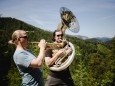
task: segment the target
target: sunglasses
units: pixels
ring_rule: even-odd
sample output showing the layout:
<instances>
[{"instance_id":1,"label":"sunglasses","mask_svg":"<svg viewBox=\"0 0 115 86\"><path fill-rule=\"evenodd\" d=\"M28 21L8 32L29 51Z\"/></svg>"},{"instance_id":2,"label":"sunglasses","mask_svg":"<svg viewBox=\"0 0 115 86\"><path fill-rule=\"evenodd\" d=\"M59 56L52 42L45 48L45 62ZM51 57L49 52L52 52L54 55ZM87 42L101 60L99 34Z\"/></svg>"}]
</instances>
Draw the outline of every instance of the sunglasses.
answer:
<instances>
[{"instance_id":1,"label":"sunglasses","mask_svg":"<svg viewBox=\"0 0 115 86\"><path fill-rule=\"evenodd\" d=\"M22 38L27 39L29 37L27 36L22 36L18 38Z\"/></svg>"},{"instance_id":2,"label":"sunglasses","mask_svg":"<svg viewBox=\"0 0 115 86\"><path fill-rule=\"evenodd\" d=\"M63 34L59 34L55 36L57 36L57 37L61 36L62 38Z\"/></svg>"}]
</instances>

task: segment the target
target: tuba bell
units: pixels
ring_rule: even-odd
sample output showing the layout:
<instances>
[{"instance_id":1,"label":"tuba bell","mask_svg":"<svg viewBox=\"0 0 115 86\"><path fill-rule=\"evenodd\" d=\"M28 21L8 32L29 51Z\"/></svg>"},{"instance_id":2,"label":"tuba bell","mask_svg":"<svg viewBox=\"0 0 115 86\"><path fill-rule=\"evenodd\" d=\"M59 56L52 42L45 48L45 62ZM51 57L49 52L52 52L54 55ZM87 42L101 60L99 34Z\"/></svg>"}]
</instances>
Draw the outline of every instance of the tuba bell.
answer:
<instances>
[{"instance_id":1,"label":"tuba bell","mask_svg":"<svg viewBox=\"0 0 115 86\"><path fill-rule=\"evenodd\" d=\"M76 17L75 16L69 9L65 7L61 7L60 10L61 21L58 25L57 29L60 29L63 33L64 35L67 28L68 29L73 32L75 33L79 32L80 26L79 28L79 24ZM56 61L54 65L49 67L47 64L46 64L49 69L55 71L60 71L66 69L72 62L74 58L75 54L75 50L74 46L71 42L67 42L67 47L68 45L71 49L71 53L63 55L60 56Z\"/></svg>"}]
</instances>

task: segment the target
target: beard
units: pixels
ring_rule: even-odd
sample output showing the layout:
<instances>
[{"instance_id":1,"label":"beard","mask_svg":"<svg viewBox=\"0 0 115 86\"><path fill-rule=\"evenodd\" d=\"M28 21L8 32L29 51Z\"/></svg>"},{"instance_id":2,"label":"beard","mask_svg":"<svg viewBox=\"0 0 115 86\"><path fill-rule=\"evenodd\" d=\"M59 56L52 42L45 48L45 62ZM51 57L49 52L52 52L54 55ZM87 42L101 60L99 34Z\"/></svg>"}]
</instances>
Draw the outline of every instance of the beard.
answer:
<instances>
[{"instance_id":1,"label":"beard","mask_svg":"<svg viewBox=\"0 0 115 86\"><path fill-rule=\"evenodd\" d=\"M58 41L57 39L57 43L62 43L62 39L59 39Z\"/></svg>"}]
</instances>

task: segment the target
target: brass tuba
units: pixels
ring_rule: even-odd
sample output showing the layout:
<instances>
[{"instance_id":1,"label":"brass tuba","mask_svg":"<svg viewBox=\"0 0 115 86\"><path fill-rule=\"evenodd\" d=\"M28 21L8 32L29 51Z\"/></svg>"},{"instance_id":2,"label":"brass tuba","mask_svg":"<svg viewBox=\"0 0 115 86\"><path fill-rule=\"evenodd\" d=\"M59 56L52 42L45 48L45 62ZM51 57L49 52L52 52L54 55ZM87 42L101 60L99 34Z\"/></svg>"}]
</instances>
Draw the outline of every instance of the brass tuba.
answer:
<instances>
[{"instance_id":1,"label":"brass tuba","mask_svg":"<svg viewBox=\"0 0 115 86\"><path fill-rule=\"evenodd\" d=\"M79 24L76 17L74 15L69 9L65 7L61 7L60 9L61 21L58 25L58 28L56 29L61 29L64 34L65 34L66 29L68 29L73 32L75 33L79 32L80 26L79 28ZM75 54L75 50L74 46L71 42L67 42L67 47L68 45L71 49L71 53L67 54L64 55L64 54L57 59L54 65L50 67L46 64L50 70L56 71L60 71L66 69L72 62L74 58Z\"/></svg>"}]
</instances>

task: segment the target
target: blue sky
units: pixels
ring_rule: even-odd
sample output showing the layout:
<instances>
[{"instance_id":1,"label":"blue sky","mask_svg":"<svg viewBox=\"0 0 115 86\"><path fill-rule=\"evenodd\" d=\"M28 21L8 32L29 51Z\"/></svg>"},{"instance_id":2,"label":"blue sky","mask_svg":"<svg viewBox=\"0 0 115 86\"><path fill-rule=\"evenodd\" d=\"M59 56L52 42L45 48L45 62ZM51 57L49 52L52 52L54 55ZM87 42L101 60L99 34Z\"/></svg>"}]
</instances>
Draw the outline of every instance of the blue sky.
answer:
<instances>
[{"instance_id":1,"label":"blue sky","mask_svg":"<svg viewBox=\"0 0 115 86\"><path fill-rule=\"evenodd\" d=\"M16 18L34 26L39 27L46 30L53 31L57 28L58 23L61 21L59 9L61 8L59 7L66 7L71 10L78 20L79 21L80 29L78 33L74 33L68 30L66 30L66 34L75 35L81 35L86 36L91 38L94 37L114 37L115 35L115 0L0 0L0 13L2 17L9 17Z\"/></svg>"}]
</instances>

